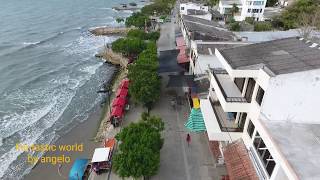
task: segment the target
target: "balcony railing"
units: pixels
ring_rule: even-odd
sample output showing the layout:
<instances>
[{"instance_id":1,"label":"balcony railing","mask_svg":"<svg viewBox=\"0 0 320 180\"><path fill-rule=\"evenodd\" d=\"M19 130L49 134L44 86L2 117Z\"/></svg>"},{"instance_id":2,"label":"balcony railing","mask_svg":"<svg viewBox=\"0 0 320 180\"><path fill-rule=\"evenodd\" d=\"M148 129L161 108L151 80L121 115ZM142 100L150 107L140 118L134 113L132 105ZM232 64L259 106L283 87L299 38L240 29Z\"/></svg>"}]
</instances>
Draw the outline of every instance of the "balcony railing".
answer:
<instances>
[{"instance_id":1,"label":"balcony railing","mask_svg":"<svg viewBox=\"0 0 320 180\"><path fill-rule=\"evenodd\" d=\"M243 127L239 127L238 125L234 123L235 121L235 119L228 119L226 118L227 114L224 112L218 112L218 108L219 104L215 103L210 97L209 100L211 104L213 111L216 117L221 130L221 131L226 132L243 132ZM221 110L223 111L222 107Z\"/></svg>"},{"instance_id":2,"label":"balcony railing","mask_svg":"<svg viewBox=\"0 0 320 180\"><path fill-rule=\"evenodd\" d=\"M239 95L238 97L230 96L227 95L224 88L221 83L219 77L218 79L218 75L221 75L228 76L228 74L226 70L222 69L211 69L212 74L220 89L223 96L226 101L226 102L235 103L247 103L247 100ZM234 91L239 91L240 95L241 94L240 90L235 88L237 88L237 87L233 87ZM233 83L232 81L231 83ZM235 84L233 85L235 86ZM229 83L230 85L230 82Z\"/></svg>"}]
</instances>

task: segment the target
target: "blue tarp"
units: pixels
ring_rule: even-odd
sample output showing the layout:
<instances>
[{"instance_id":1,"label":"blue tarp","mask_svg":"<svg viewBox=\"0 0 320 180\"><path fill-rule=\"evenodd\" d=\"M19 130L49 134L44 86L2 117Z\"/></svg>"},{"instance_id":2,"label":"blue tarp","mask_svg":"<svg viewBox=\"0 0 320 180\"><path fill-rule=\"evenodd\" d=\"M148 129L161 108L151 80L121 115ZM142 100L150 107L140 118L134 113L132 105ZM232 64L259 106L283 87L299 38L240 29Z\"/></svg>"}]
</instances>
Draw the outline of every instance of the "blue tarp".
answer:
<instances>
[{"instance_id":1,"label":"blue tarp","mask_svg":"<svg viewBox=\"0 0 320 180\"><path fill-rule=\"evenodd\" d=\"M76 159L69 173L69 180L82 180L82 176L84 175L84 172L89 160L87 159Z\"/></svg>"}]
</instances>

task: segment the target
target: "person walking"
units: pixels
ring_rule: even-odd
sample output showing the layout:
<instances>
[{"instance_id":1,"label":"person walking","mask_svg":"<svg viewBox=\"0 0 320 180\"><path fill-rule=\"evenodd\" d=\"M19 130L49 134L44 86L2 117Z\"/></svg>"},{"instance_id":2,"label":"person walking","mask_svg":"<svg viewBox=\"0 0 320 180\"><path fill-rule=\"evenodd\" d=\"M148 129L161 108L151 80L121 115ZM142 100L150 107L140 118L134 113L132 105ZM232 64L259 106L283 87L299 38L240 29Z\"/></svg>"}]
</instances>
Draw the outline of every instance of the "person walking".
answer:
<instances>
[{"instance_id":1,"label":"person walking","mask_svg":"<svg viewBox=\"0 0 320 180\"><path fill-rule=\"evenodd\" d=\"M189 133L188 132L186 139L188 145L188 147L191 142L191 137Z\"/></svg>"}]
</instances>

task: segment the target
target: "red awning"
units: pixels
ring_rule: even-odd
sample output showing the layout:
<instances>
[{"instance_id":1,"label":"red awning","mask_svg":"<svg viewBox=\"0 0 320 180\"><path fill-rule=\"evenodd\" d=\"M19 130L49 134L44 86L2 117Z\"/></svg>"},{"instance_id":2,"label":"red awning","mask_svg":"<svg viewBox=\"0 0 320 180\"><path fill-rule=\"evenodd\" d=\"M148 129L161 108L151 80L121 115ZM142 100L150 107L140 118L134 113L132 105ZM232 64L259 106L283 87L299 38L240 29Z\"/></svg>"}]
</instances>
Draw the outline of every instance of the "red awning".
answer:
<instances>
[{"instance_id":1,"label":"red awning","mask_svg":"<svg viewBox=\"0 0 320 180\"><path fill-rule=\"evenodd\" d=\"M123 114L123 108L119 106L114 106L112 109L111 116L116 117L121 117Z\"/></svg>"},{"instance_id":2,"label":"red awning","mask_svg":"<svg viewBox=\"0 0 320 180\"><path fill-rule=\"evenodd\" d=\"M238 141L232 143L226 146L226 147L223 153L227 170L230 180L244 179L249 180L254 180L258 179L256 172L253 165L246 148L242 140L238 140Z\"/></svg>"},{"instance_id":3,"label":"red awning","mask_svg":"<svg viewBox=\"0 0 320 180\"><path fill-rule=\"evenodd\" d=\"M114 99L112 103L112 106L124 106L126 103L126 99L122 97L118 97Z\"/></svg>"},{"instance_id":4,"label":"red awning","mask_svg":"<svg viewBox=\"0 0 320 180\"><path fill-rule=\"evenodd\" d=\"M179 47L180 51L177 57L177 61L179 64L184 63L186 63L190 61L188 56L186 54L186 46L181 46Z\"/></svg>"},{"instance_id":5,"label":"red awning","mask_svg":"<svg viewBox=\"0 0 320 180\"><path fill-rule=\"evenodd\" d=\"M116 97L122 96L120 97L126 97L128 93L128 89L122 88L121 90L121 88L117 90Z\"/></svg>"},{"instance_id":6,"label":"red awning","mask_svg":"<svg viewBox=\"0 0 320 180\"><path fill-rule=\"evenodd\" d=\"M123 79L121 82L120 87L121 89L125 88L128 89L129 85L129 80L127 79Z\"/></svg>"},{"instance_id":7,"label":"red awning","mask_svg":"<svg viewBox=\"0 0 320 180\"><path fill-rule=\"evenodd\" d=\"M177 47L184 46L185 46L185 42L183 37L181 36L182 37L177 37L176 40Z\"/></svg>"}]
</instances>

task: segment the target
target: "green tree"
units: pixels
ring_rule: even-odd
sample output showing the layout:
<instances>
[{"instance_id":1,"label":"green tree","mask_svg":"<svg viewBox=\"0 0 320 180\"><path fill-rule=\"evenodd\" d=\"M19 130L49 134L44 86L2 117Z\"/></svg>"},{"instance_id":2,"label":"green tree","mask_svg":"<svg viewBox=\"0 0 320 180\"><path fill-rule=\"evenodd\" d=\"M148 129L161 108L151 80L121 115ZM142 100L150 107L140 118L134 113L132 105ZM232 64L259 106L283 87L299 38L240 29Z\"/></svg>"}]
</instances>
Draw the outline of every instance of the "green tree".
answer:
<instances>
[{"instance_id":1,"label":"green tree","mask_svg":"<svg viewBox=\"0 0 320 180\"><path fill-rule=\"evenodd\" d=\"M118 39L112 43L112 49L114 52L121 53L126 56L135 56L142 52L146 47L147 46L146 44L143 40L136 38L122 38Z\"/></svg>"},{"instance_id":2,"label":"green tree","mask_svg":"<svg viewBox=\"0 0 320 180\"><path fill-rule=\"evenodd\" d=\"M277 25L283 25L283 28L286 30L294 28L300 27L300 21L299 16L300 18L303 13L313 16L312 15L320 11L320 1L318 0L298 0L293 4L285 9L281 14L280 16L276 16L272 19L277 22Z\"/></svg>"},{"instance_id":3,"label":"green tree","mask_svg":"<svg viewBox=\"0 0 320 180\"><path fill-rule=\"evenodd\" d=\"M230 12L232 15L232 17L234 17L236 13L240 12L239 11L239 6L238 8L237 4L234 3L232 6L232 7L230 11Z\"/></svg>"},{"instance_id":4,"label":"green tree","mask_svg":"<svg viewBox=\"0 0 320 180\"><path fill-rule=\"evenodd\" d=\"M134 26L141 29L144 28L145 24L149 25L150 21L148 16L140 12L137 12L133 13L130 17L126 18L125 25L128 27Z\"/></svg>"},{"instance_id":5,"label":"green tree","mask_svg":"<svg viewBox=\"0 0 320 180\"><path fill-rule=\"evenodd\" d=\"M275 4L279 1L277 0L267 0L266 5L266 7L271 7L275 6Z\"/></svg>"},{"instance_id":6,"label":"green tree","mask_svg":"<svg viewBox=\"0 0 320 180\"><path fill-rule=\"evenodd\" d=\"M138 62L129 66L128 69L128 77L131 81L129 92L133 99L138 102L141 103L147 108L148 112L149 112L153 105L160 97L160 91L161 83L160 78L158 75L157 71L154 71L156 65L150 65L154 63L147 62L149 61L145 61L141 63Z\"/></svg>"},{"instance_id":7,"label":"green tree","mask_svg":"<svg viewBox=\"0 0 320 180\"><path fill-rule=\"evenodd\" d=\"M229 29L232 31L240 31L241 27L239 22L234 22L229 24Z\"/></svg>"},{"instance_id":8,"label":"green tree","mask_svg":"<svg viewBox=\"0 0 320 180\"><path fill-rule=\"evenodd\" d=\"M206 3L211 7L213 7L219 3L219 0L206 0Z\"/></svg>"},{"instance_id":9,"label":"green tree","mask_svg":"<svg viewBox=\"0 0 320 180\"><path fill-rule=\"evenodd\" d=\"M119 23L124 22L124 19L122 18L116 18L116 22Z\"/></svg>"},{"instance_id":10,"label":"green tree","mask_svg":"<svg viewBox=\"0 0 320 180\"><path fill-rule=\"evenodd\" d=\"M131 177L135 178L145 177L149 177L156 174L159 168L160 164L160 150L163 144L163 138L161 138L161 133L164 129L164 124L160 118L155 116L150 116L147 114L143 114L140 121L137 123L132 123L128 126L124 128L121 132L116 135L116 139L121 142L119 146L118 152L114 155L113 160L113 166L116 173L121 177Z\"/></svg>"}]
</instances>

